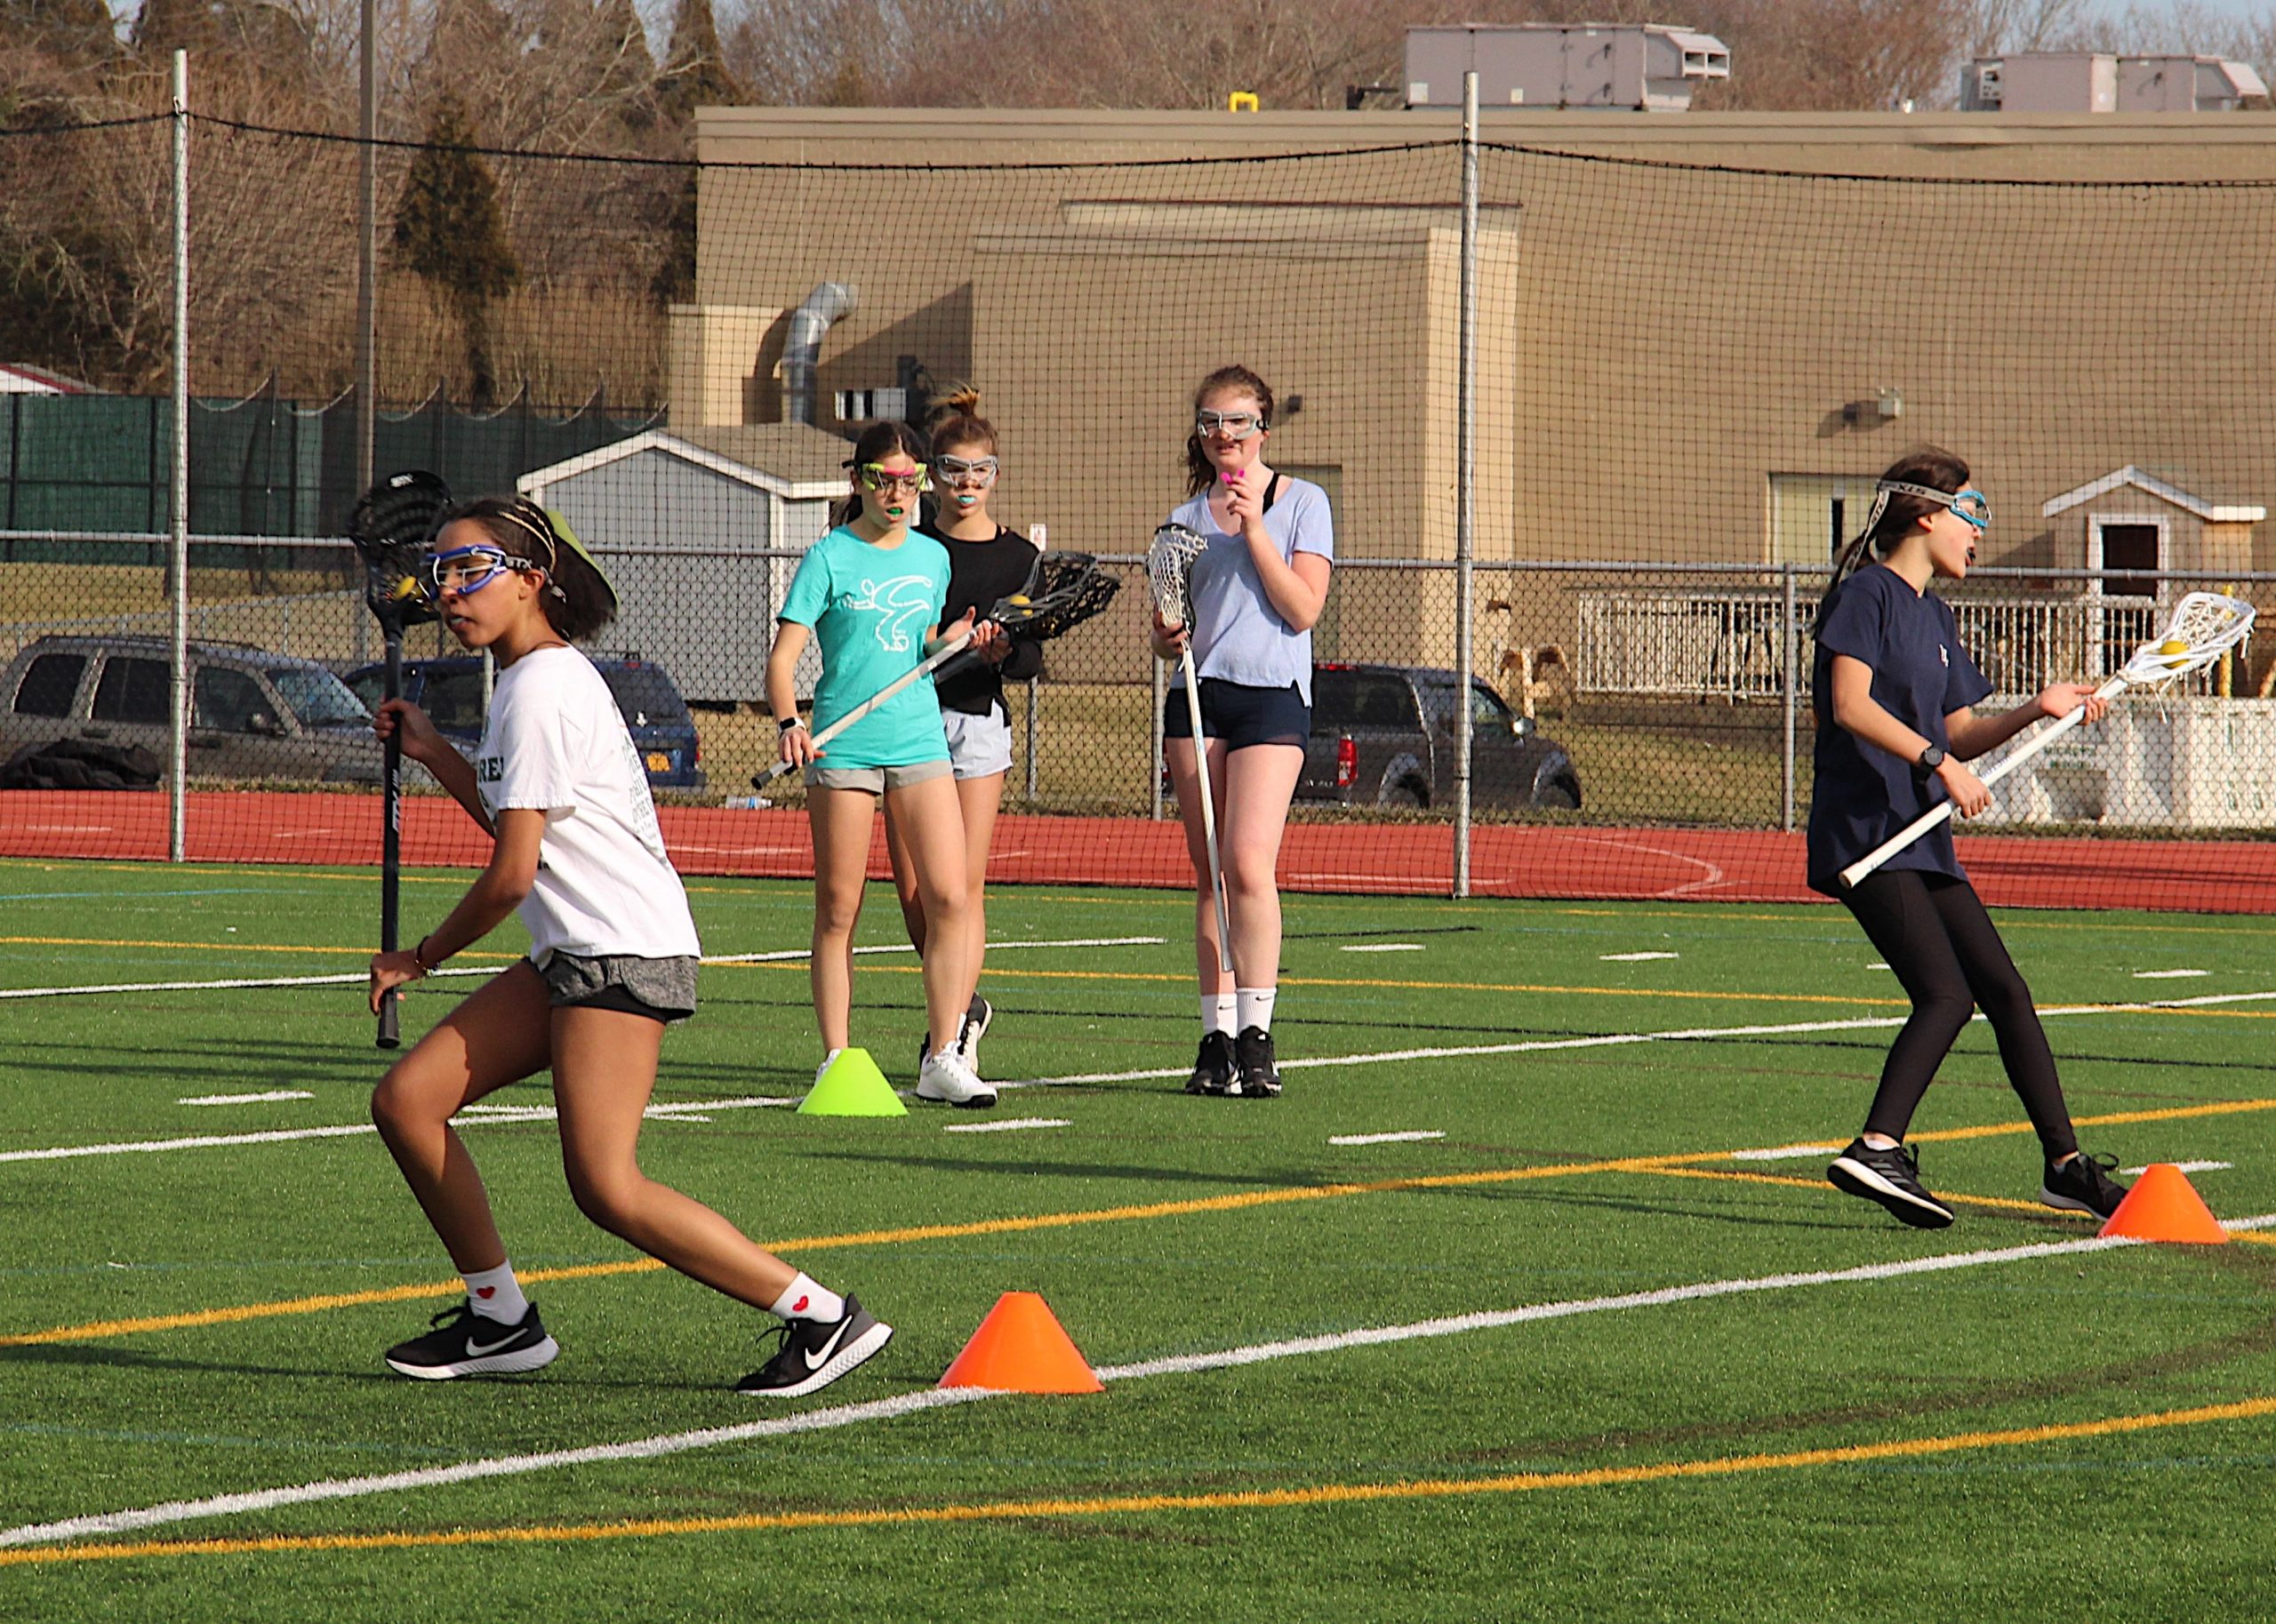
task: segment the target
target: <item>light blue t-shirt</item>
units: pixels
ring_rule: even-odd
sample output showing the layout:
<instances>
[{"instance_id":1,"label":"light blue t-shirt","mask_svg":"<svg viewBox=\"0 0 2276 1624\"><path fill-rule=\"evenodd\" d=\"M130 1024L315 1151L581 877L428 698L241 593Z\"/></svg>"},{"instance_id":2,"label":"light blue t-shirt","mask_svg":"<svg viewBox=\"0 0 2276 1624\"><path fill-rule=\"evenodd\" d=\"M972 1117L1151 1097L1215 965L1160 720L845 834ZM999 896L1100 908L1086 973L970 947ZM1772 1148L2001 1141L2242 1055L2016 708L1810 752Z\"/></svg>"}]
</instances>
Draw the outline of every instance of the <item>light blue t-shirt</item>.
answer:
<instances>
[{"instance_id":1,"label":"light blue t-shirt","mask_svg":"<svg viewBox=\"0 0 2276 1624\"><path fill-rule=\"evenodd\" d=\"M925 641L942 617L950 570L950 556L939 542L911 530L899 546L889 549L866 541L850 528L838 527L813 544L801 561L779 612L781 620L812 627L824 669L815 690L812 724L817 733L923 660ZM829 768L902 766L950 758L940 709L929 675L902 691L826 745L821 764Z\"/></svg>"},{"instance_id":2,"label":"light blue t-shirt","mask_svg":"<svg viewBox=\"0 0 2276 1624\"><path fill-rule=\"evenodd\" d=\"M1275 690L1296 685L1307 707L1311 703L1311 633L1291 628L1268 598L1245 539L1219 530L1205 492L1179 506L1170 518L1206 538L1209 546L1192 566L1190 589L1194 610L1193 644L1198 676ZM1334 557L1333 521L1326 492L1310 482L1282 475L1274 504L1262 516L1264 527L1290 563L1298 551Z\"/></svg>"}]
</instances>

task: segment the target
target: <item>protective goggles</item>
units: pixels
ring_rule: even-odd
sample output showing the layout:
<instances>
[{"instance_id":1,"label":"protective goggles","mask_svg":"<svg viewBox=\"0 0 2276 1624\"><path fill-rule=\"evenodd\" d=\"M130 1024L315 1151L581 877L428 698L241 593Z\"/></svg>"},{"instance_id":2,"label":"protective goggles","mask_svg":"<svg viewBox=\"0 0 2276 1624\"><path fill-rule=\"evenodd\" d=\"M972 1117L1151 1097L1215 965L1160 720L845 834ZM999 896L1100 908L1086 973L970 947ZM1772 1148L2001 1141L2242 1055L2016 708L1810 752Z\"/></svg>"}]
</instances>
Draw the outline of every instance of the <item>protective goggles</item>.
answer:
<instances>
[{"instance_id":1,"label":"protective goggles","mask_svg":"<svg viewBox=\"0 0 2276 1624\"><path fill-rule=\"evenodd\" d=\"M907 473L890 471L878 463L862 463L857 470L859 482L864 490L879 494L895 488L905 488L913 493L927 492L932 488L929 472L922 467Z\"/></svg>"},{"instance_id":2,"label":"protective goggles","mask_svg":"<svg viewBox=\"0 0 2276 1624\"><path fill-rule=\"evenodd\" d=\"M1262 415L1252 412L1221 412L1200 409L1196 414L1195 428L1198 435L1206 437L1221 434L1237 442L1243 441L1265 429L1267 426Z\"/></svg>"},{"instance_id":3,"label":"protective goggles","mask_svg":"<svg viewBox=\"0 0 2276 1624\"><path fill-rule=\"evenodd\" d=\"M503 572L533 571L540 567L529 559L509 554L495 545L476 544L427 556L419 562L414 577L422 597L429 603L437 602L446 591L463 596L480 589Z\"/></svg>"},{"instance_id":4,"label":"protective goggles","mask_svg":"<svg viewBox=\"0 0 2276 1624\"><path fill-rule=\"evenodd\" d=\"M1943 506L1979 531L1986 529L1992 518L1988 499L1983 492L1971 488L1952 492L1911 483L1885 480L1877 483L1876 492L1882 496L1900 494L1920 498Z\"/></svg>"},{"instance_id":5,"label":"protective goggles","mask_svg":"<svg viewBox=\"0 0 2276 1624\"><path fill-rule=\"evenodd\" d=\"M944 484L956 484L975 482L984 485L993 485L999 472L999 459L991 455L973 460L942 454L933 460L932 468Z\"/></svg>"}]
</instances>

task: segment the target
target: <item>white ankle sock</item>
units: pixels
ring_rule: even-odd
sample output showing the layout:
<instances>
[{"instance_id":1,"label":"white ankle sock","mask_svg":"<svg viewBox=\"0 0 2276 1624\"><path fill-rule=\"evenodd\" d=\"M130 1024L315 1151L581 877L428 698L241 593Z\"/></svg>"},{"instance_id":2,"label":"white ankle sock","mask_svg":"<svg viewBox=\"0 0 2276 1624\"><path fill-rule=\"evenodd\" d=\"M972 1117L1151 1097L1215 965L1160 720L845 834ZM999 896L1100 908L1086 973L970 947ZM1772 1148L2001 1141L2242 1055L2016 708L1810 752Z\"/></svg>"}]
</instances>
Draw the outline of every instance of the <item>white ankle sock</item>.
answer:
<instances>
[{"instance_id":1,"label":"white ankle sock","mask_svg":"<svg viewBox=\"0 0 2276 1624\"><path fill-rule=\"evenodd\" d=\"M1246 1030L1253 1028L1270 1032L1277 988L1242 988L1236 990L1238 1030Z\"/></svg>"},{"instance_id":2,"label":"white ankle sock","mask_svg":"<svg viewBox=\"0 0 2276 1624\"><path fill-rule=\"evenodd\" d=\"M476 1315L509 1325L518 1324L527 1313L529 1306L509 1260L493 1269L463 1275L469 1303Z\"/></svg>"},{"instance_id":3,"label":"white ankle sock","mask_svg":"<svg viewBox=\"0 0 2276 1624\"><path fill-rule=\"evenodd\" d=\"M801 1271L771 1308L771 1311L785 1319L805 1319L828 1324L834 1323L845 1316L844 1300L840 1296L821 1286Z\"/></svg>"},{"instance_id":4,"label":"white ankle sock","mask_svg":"<svg viewBox=\"0 0 2276 1624\"><path fill-rule=\"evenodd\" d=\"M1221 1032L1230 1036L1235 1033L1234 1021L1237 1011L1237 994L1204 992L1199 995L1201 1018L1205 1033Z\"/></svg>"}]
</instances>

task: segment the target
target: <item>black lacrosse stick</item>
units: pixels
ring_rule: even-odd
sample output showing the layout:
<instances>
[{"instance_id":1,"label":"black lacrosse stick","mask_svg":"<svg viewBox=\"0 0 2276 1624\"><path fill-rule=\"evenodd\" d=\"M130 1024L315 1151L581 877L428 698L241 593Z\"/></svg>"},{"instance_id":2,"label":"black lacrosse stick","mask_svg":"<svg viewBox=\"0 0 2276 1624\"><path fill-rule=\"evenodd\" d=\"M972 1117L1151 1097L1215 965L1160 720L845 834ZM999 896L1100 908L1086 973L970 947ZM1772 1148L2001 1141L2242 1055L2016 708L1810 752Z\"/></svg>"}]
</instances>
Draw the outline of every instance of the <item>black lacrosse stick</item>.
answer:
<instances>
[{"instance_id":1,"label":"black lacrosse stick","mask_svg":"<svg viewBox=\"0 0 2276 1624\"><path fill-rule=\"evenodd\" d=\"M400 698L404 637L406 627L437 618L417 581L418 566L451 500L447 484L435 474L413 469L390 475L375 484L358 501L346 530L365 568L365 602L381 626L385 657L383 699ZM400 861L400 735L389 734L383 751L383 831L381 929L382 951L393 952L398 948ZM384 1050L400 1046L397 995L392 988L381 1000L375 1044Z\"/></svg>"},{"instance_id":2,"label":"black lacrosse stick","mask_svg":"<svg viewBox=\"0 0 2276 1624\"><path fill-rule=\"evenodd\" d=\"M1022 591L999 600L977 619L997 622L1013 638L1034 642L1050 641L1103 612L1119 589L1120 580L1102 570L1091 555L1077 552L1039 554ZM977 652L966 649L947 663L936 676L945 676L981 657Z\"/></svg>"}]
</instances>

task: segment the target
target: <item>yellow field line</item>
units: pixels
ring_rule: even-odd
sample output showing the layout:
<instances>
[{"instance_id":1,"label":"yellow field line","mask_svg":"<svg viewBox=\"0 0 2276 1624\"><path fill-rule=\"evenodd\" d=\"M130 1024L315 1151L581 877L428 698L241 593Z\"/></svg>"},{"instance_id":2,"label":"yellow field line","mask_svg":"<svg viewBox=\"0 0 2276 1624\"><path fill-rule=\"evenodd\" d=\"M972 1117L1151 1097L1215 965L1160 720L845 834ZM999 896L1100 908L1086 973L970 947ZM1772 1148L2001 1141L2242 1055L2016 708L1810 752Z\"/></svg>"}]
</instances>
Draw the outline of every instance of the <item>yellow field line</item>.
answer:
<instances>
[{"instance_id":1,"label":"yellow field line","mask_svg":"<svg viewBox=\"0 0 2276 1624\"><path fill-rule=\"evenodd\" d=\"M1472 1478L1414 1479L1389 1483L1334 1483L1292 1488L1040 1499L942 1505L480 1528L38 1547L0 1551L0 1565L52 1564L140 1558L334 1552L508 1544L563 1543L755 1532L894 1527L1219 1511L1256 1511L1588 1489L1855 1465L1981 1450L2026 1447L2180 1427L2253 1420L2276 1413L2276 1396L2222 1404L2046 1425L1893 1440L1881 1443L1553 1472L1525 1472Z\"/></svg>"},{"instance_id":2,"label":"yellow field line","mask_svg":"<svg viewBox=\"0 0 2276 1624\"><path fill-rule=\"evenodd\" d=\"M1745 1182L1820 1190L1828 1188L1823 1180L1793 1176L1669 1165L1631 1170L1662 1176ZM2088 1215L2065 1212L2034 1201L1932 1191L1938 1200L1948 1204L2027 1213L2041 1218L2083 1219ZM2231 1240L2276 1247L2276 1235L2252 1230L2229 1230Z\"/></svg>"},{"instance_id":3,"label":"yellow field line","mask_svg":"<svg viewBox=\"0 0 2276 1624\"><path fill-rule=\"evenodd\" d=\"M1172 1218L1356 1196L1458 1188L1607 1172L1644 1171L1665 1162L1721 1160L1729 1152L1719 1151L1666 1157L1622 1158L1254 1191L1177 1201L763 1242L769 1250L782 1252L881 1245L1034 1231L1099 1223ZM0 1348L68 1342L225 1324L461 1293L464 1283L454 1279L145 1317L93 1323L0 1337ZM653 1259L641 1258L605 1263L530 1270L519 1276L525 1284L653 1272L667 1267Z\"/></svg>"},{"instance_id":4,"label":"yellow field line","mask_svg":"<svg viewBox=\"0 0 2276 1624\"><path fill-rule=\"evenodd\" d=\"M0 945L30 945L90 948L180 949L225 953L344 955L370 958L375 949L370 945L357 947L260 944L203 941L82 939L34 936L0 936ZM524 954L467 951L453 956L509 961L527 956Z\"/></svg>"}]
</instances>

